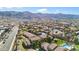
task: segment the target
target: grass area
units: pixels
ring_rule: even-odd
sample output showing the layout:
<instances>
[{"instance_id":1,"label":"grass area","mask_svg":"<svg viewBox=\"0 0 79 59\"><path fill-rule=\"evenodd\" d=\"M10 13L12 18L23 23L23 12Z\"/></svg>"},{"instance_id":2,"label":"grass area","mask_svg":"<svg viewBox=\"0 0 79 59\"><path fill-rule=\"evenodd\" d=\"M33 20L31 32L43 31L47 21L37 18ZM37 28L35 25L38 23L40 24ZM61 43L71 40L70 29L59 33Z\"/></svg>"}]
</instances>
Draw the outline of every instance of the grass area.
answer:
<instances>
[{"instance_id":1,"label":"grass area","mask_svg":"<svg viewBox=\"0 0 79 59\"><path fill-rule=\"evenodd\" d=\"M75 45L75 47L76 51L79 51L79 45Z\"/></svg>"},{"instance_id":2,"label":"grass area","mask_svg":"<svg viewBox=\"0 0 79 59\"><path fill-rule=\"evenodd\" d=\"M57 38L55 38L56 42L57 45L60 46L65 43L65 41L61 39Z\"/></svg>"},{"instance_id":3,"label":"grass area","mask_svg":"<svg viewBox=\"0 0 79 59\"><path fill-rule=\"evenodd\" d=\"M24 51L28 50L23 48L25 47L22 46L22 44L23 40L21 40L23 39L19 40L19 45L17 46L19 50Z\"/></svg>"},{"instance_id":4,"label":"grass area","mask_svg":"<svg viewBox=\"0 0 79 59\"><path fill-rule=\"evenodd\" d=\"M77 30L77 28L75 27L68 27L72 30Z\"/></svg>"},{"instance_id":5,"label":"grass area","mask_svg":"<svg viewBox=\"0 0 79 59\"><path fill-rule=\"evenodd\" d=\"M24 51L28 50L26 49L22 46L23 40L24 39L26 38L22 35L28 30L26 28L22 28L24 29L21 29L18 35L18 39L19 43L18 41L18 47L17 45L18 50Z\"/></svg>"}]
</instances>

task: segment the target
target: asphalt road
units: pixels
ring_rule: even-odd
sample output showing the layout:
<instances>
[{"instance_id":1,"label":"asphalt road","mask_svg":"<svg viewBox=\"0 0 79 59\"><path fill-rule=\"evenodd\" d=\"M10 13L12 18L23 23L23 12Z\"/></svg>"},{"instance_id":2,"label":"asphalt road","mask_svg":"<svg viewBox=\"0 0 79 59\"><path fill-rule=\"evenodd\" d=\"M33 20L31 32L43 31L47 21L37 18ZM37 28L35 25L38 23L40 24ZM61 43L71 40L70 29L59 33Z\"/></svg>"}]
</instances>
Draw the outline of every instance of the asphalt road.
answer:
<instances>
[{"instance_id":1,"label":"asphalt road","mask_svg":"<svg viewBox=\"0 0 79 59\"><path fill-rule=\"evenodd\" d=\"M14 26L10 34L9 35L9 36L6 40L4 44L0 45L0 51L9 51L11 47L13 41L16 40L13 38L17 36L16 35L18 31L18 27L16 26Z\"/></svg>"}]
</instances>

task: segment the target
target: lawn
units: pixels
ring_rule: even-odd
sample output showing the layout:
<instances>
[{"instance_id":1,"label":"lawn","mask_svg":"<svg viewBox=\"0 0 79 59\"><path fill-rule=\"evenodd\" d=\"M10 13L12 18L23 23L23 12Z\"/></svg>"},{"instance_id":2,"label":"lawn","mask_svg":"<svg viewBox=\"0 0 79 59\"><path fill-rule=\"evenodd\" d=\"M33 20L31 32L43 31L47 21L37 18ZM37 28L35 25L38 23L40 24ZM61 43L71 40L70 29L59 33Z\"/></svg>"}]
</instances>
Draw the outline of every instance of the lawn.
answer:
<instances>
[{"instance_id":1,"label":"lawn","mask_svg":"<svg viewBox=\"0 0 79 59\"><path fill-rule=\"evenodd\" d=\"M59 46L63 46L61 45L65 43L65 41L64 40L57 38L55 38L56 42L56 44Z\"/></svg>"}]
</instances>

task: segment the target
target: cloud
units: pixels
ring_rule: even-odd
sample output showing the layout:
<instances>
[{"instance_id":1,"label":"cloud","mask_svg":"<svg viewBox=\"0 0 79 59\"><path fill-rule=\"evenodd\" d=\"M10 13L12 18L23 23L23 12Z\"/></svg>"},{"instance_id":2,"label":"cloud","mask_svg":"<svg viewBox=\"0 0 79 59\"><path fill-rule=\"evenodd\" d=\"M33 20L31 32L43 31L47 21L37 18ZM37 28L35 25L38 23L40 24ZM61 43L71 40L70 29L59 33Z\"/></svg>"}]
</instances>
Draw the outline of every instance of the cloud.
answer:
<instances>
[{"instance_id":1,"label":"cloud","mask_svg":"<svg viewBox=\"0 0 79 59\"><path fill-rule=\"evenodd\" d=\"M12 7L0 7L0 10L8 10L14 8Z\"/></svg>"},{"instance_id":2,"label":"cloud","mask_svg":"<svg viewBox=\"0 0 79 59\"><path fill-rule=\"evenodd\" d=\"M55 13L62 13L64 11L60 9L57 10L55 10Z\"/></svg>"},{"instance_id":3,"label":"cloud","mask_svg":"<svg viewBox=\"0 0 79 59\"><path fill-rule=\"evenodd\" d=\"M42 9L38 9L37 12L42 13L49 13L48 9L44 8Z\"/></svg>"},{"instance_id":4,"label":"cloud","mask_svg":"<svg viewBox=\"0 0 79 59\"><path fill-rule=\"evenodd\" d=\"M61 10L56 10L55 13L60 13Z\"/></svg>"},{"instance_id":5,"label":"cloud","mask_svg":"<svg viewBox=\"0 0 79 59\"><path fill-rule=\"evenodd\" d=\"M3 11L22 11L23 8L19 7L0 7L0 10Z\"/></svg>"},{"instance_id":6,"label":"cloud","mask_svg":"<svg viewBox=\"0 0 79 59\"><path fill-rule=\"evenodd\" d=\"M7 9L12 8L14 7L0 7L0 9L2 9L6 8Z\"/></svg>"}]
</instances>

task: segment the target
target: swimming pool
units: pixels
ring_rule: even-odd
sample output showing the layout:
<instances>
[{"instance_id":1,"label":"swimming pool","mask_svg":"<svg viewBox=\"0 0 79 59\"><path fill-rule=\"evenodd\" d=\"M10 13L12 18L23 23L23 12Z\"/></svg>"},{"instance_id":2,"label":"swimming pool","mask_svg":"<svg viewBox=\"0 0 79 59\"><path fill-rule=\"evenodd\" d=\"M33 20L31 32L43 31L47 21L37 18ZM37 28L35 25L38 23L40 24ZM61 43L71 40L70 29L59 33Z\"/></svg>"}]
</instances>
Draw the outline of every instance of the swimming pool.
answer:
<instances>
[{"instance_id":1,"label":"swimming pool","mask_svg":"<svg viewBox=\"0 0 79 59\"><path fill-rule=\"evenodd\" d=\"M70 50L74 47L73 46L66 43L62 45L62 47Z\"/></svg>"}]
</instances>

